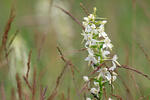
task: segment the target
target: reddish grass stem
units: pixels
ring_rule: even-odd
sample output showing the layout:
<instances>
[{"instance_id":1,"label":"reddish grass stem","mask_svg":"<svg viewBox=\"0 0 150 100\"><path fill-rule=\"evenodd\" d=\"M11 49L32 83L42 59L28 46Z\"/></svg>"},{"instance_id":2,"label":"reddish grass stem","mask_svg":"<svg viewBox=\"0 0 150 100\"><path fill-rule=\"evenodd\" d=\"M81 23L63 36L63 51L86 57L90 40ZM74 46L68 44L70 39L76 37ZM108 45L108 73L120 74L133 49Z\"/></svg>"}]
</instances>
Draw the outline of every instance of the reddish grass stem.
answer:
<instances>
[{"instance_id":1,"label":"reddish grass stem","mask_svg":"<svg viewBox=\"0 0 150 100\"><path fill-rule=\"evenodd\" d=\"M18 90L19 100L23 100L22 97L22 91L21 80L18 74L16 74L17 87Z\"/></svg>"},{"instance_id":2,"label":"reddish grass stem","mask_svg":"<svg viewBox=\"0 0 150 100\"><path fill-rule=\"evenodd\" d=\"M82 27L83 30L84 28L84 27L77 18L74 17L71 13L60 7L56 5L54 6L58 8L69 16L78 24Z\"/></svg>"},{"instance_id":3,"label":"reddish grass stem","mask_svg":"<svg viewBox=\"0 0 150 100\"><path fill-rule=\"evenodd\" d=\"M80 3L80 6L83 10L84 12L88 17L89 13L87 9L86 9L82 3Z\"/></svg>"},{"instance_id":4,"label":"reddish grass stem","mask_svg":"<svg viewBox=\"0 0 150 100\"><path fill-rule=\"evenodd\" d=\"M147 75L133 68L126 65L120 65L122 66L118 66L116 67L127 69L135 72L141 75L150 80L150 77Z\"/></svg>"},{"instance_id":5,"label":"reddish grass stem","mask_svg":"<svg viewBox=\"0 0 150 100\"><path fill-rule=\"evenodd\" d=\"M1 100L6 100L5 89L4 90L4 85L5 84L1 83L0 88L0 94L1 98L0 96Z\"/></svg>"},{"instance_id":6,"label":"reddish grass stem","mask_svg":"<svg viewBox=\"0 0 150 100\"><path fill-rule=\"evenodd\" d=\"M29 52L27 65L28 68L27 69L26 78L28 79L30 69L30 65L31 59L32 50Z\"/></svg>"}]
</instances>

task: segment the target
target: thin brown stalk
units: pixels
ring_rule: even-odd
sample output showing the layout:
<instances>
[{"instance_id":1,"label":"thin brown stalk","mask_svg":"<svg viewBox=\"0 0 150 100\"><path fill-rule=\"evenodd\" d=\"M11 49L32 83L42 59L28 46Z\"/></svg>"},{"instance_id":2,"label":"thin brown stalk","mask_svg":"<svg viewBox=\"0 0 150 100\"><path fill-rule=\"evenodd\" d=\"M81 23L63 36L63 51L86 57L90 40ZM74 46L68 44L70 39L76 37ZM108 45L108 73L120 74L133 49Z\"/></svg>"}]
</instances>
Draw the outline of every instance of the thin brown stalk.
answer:
<instances>
[{"instance_id":1,"label":"thin brown stalk","mask_svg":"<svg viewBox=\"0 0 150 100\"><path fill-rule=\"evenodd\" d=\"M94 71L89 74L92 75L96 73L104 64L103 62L102 64L101 64L98 66L97 67Z\"/></svg>"},{"instance_id":2,"label":"thin brown stalk","mask_svg":"<svg viewBox=\"0 0 150 100\"><path fill-rule=\"evenodd\" d=\"M28 80L24 75L23 78L27 85L30 90L32 90L32 88Z\"/></svg>"},{"instance_id":3,"label":"thin brown stalk","mask_svg":"<svg viewBox=\"0 0 150 100\"><path fill-rule=\"evenodd\" d=\"M117 98L117 100L123 100L121 96L117 95L111 94L112 96Z\"/></svg>"},{"instance_id":4,"label":"thin brown stalk","mask_svg":"<svg viewBox=\"0 0 150 100\"><path fill-rule=\"evenodd\" d=\"M137 83L136 84L136 80L133 73L131 73L131 77L134 85L137 91L137 93L138 91L140 95L143 96L143 95Z\"/></svg>"},{"instance_id":5,"label":"thin brown stalk","mask_svg":"<svg viewBox=\"0 0 150 100\"><path fill-rule=\"evenodd\" d=\"M147 2L146 4L146 0L140 1L142 0L137 0L137 2L141 8L142 8L144 13L146 16L146 17L150 19L150 14L148 8L149 10L149 6Z\"/></svg>"},{"instance_id":6,"label":"thin brown stalk","mask_svg":"<svg viewBox=\"0 0 150 100\"><path fill-rule=\"evenodd\" d=\"M84 27L77 18L74 17L71 13L60 7L56 5L55 7L59 8L61 10L68 15L78 24L82 27L83 30L84 28Z\"/></svg>"},{"instance_id":7,"label":"thin brown stalk","mask_svg":"<svg viewBox=\"0 0 150 100\"><path fill-rule=\"evenodd\" d=\"M58 46L57 45L57 49L60 55L62 60L66 63L69 63L69 66L74 67L71 69L72 73L74 73L73 68L78 72L80 72L79 69L76 68L73 63L65 58L62 52Z\"/></svg>"},{"instance_id":8,"label":"thin brown stalk","mask_svg":"<svg viewBox=\"0 0 150 100\"><path fill-rule=\"evenodd\" d=\"M9 49L15 39L17 35L19 32L18 28L15 33L8 44L8 47Z\"/></svg>"},{"instance_id":9,"label":"thin brown stalk","mask_svg":"<svg viewBox=\"0 0 150 100\"><path fill-rule=\"evenodd\" d=\"M86 82L81 89L78 94L84 93L83 92L83 91L87 90L89 82Z\"/></svg>"},{"instance_id":10,"label":"thin brown stalk","mask_svg":"<svg viewBox=\"0 0 150 100\"><path fill-rule=\"evenodd\" d=\"M46 36L48 35L44 34L43 35L41 41L40 46L38 50L38 61L40 59L41 53L44 43L46 39Z\"/></svg>"},{"instance_id":11,"label":"thin brown stalk","mask_svg":"<svg viewBox=\"0 0 150 100\"><path fill-rule=\"evenodd\" d=\"M126 90L126 96L127 94L126 99L131 99L132 100L133 98L132 93L131 95L130 87L129 89L128 84L127 86L124 80L123 80L121 76L119 76L120 79L124 86ZM125 49L127 50L125 50L126 52L126 65L130 64L129 63L129 49L127 45ZM126 69L127 74L127 78L130 78L130 75L132 79L133 78L135 78L131 76L133 76L133 73L132 73L127 70ZM134 84L136 84L135 82Z\"/></svg>"},{"instance_id":12,"label":"thin brown stalk","mask_svg":"<svg viewBox=\"0 0 150 100\"><path fill-rule=\"evenodd\" d=\"M15 91L13 87L11 90L11 100L16 100Z\"/></svg>"},{"instance_id":13,"label":"thin brown stalk","mask_svg":"<svg viewBox=\"0 0 150 100\"><path fill-rule=\"evenodd\" d=\"M147 60L150 62L150 57L149 56L144 49L138 42L137 44L141 50L144 54Z\"/></svg>"},{"instance_id":14,"label":"thin brown stalk","mask_svg":"<svg viewBox=\"0 0 150 100\"><path fill-rule=\"evenodd\" d=\"M131 99L132 100L133 98L132 94L131 93L130 89L126 83L120 75L118 76L122 83L125 88L127 94L126 98L127 96L127 99Z\"/></svg>"},{"instance_id":15,"label":"thin brown stalk","mask_svg":"<svg viewBox=\"0 0 150 100\"><path fill-rule=\"evenodd\" d=\"M25 100L30 100L29 97L30 96L26 93L24 93L24 96Z\"/></svg>"},{"instance_id":16,"label":"thin brown stalk","mask_svg":"<svg viewBox=\"0 0 150 100\"><path fill-rule=\"evenodd\" d=\"M79 70L72 63L70 60L68 60L64 56L62 52L58 46L57 49L61 56L61 58L64 62L69 65L71 71L71 74L72 74L72 79L73 79L73 82L76 90L76 93L78 91L77 85L76 85L75 76L74 76L74 69L77 70L79 72ZM73 69L73 68L75 68ZM77 93L78 94L78 93Z\"/></svg>"},{"instance_id":17,"label":"thin brown stalk","mask_svg":"<svg viewBox=\"0 0 150 100\"><path fill-rule=\"evenodd\" d=\"M26 75L27 81L28 79L30 69L30 65L31 59L32 49L29 53L28 57L27 68L28 66Z\"/></svg>"},{"instance_id":18,"label":"thin brown stalk","mask_svg":"<svg viewBox=\"0 0 150 100\"><path fill-rule=\"evenodd\" d=\"M45 88L44 89L43 94L43 98L45 98L46 92L48 87L47 87Z\"/></svg>"},{"instance_id":19,"label":"thin brown stalk","mask_svg":"<svg viewBox=\"0 0 150 100\"><path fill-rule=\"evenodd\" d=\"M0 90L1 100L6 100L5 90L4 87L3 83L1 83Z\"/></svg>"},{"instance_id":20,"label":"thin brown stalk","mask_svg":"<svg viewBox=\"0 0 150 100\"><path fill-rule=\"evenodd\" d=\"M44 88L40 87L40 100L44 100L43 95L43 89Z\"/></svg>"},{"instance_id":21,"label":"thin brown stalk","mask_svg":"<svg viewBox=\"0 0 150 100\"><path fill-rule=\"evenodd\" d=\"M106 90L107 89L103 88L103 92L105 99L106 100L108 100L107 93L106 95Z\"/></svg>"},{"instance_id":22,"label":"thin brown stalk","mask_svg":"<svg viewBox=\"0 0 150 100\"><path fill-rule=\"evenodd\" d=\"M45 100L45 96L47 89L47 87L43 89L41 86L40 93L40 100Z\"/></svg>"},{"instance_id":23,"label":"thin brown stalk","mask_svg":"<svg viewBox=\"0 0 150 100\"><path fill-rule=\"evenodd\" d=\"M87 9L86 9L82 3L80 3L80 6L83 10L86 15L89 15L89 13Z\"/></svg>"},{"instance_id":24,"label":"thin brown stalk","mask_svg":"<svg viewBox=\"0 0 150 100\"><path fill-rule=\"evenodd\" d=\"M56 97L57 93L58 86L59 86L62 78L68 66L68 62L63 68L61 72L57 78L56 83L56 85L54 89L48 99L48 100L52 100Z\"/></svg>"},{"instance_id":25,"label":"thin brown stalk","mask_svg":"<svg viewBox=\"0 0 150 100\"><path fill-rule=\"evenodd\" d=\"M18 90L19 100L23 100L22 97L22 91L21 80L18 74L16 74L17 87Z\"/></svg>"},{"instance_id":26,"label":"thin brown stalk","mask_svg":"<svg viewBox=\"0 0 150 100\"><path fill-rule=\"evenodd\" d=\"M126 65L120 65L122 66L118 66L116 67L127 69L135 72L143 76L149 80L150 80L150 77L147 75L133 68Z\"/></svg>"},{"instance_id":27,"label":"thin brown stalk","mask_svg":"<svg viewBox=\"0 0 150 100\"><path fill-rule=\"evenodd\" d=\"M34 67L33 77L32 88L32 100L35 100L36 88L36 68Z\"/></svg>"},{"instance_id":28,"label":"thin brown stalk","mask_svg":"<svg viewBox=\"0 0 150 100\"><path fill-rule=\"evenodd\" d=\"M14 5L11 9L10 15L6 25L5 28L2 39L2 47L0 47L6 49L6 43L8 38L8 34L10 30L12 23L15 17L15 13L13 12L15 12Z\"/></svg>"},{"instance_id":29,"label":"thin brown stalk","mask_svg":"<svg viewBox=\"0 0 150 100\"><path fill-rule=\"evenodd\" d=\"M63 92L61 95L61 100L66 100Z\"/></svg>"}]
</instances>

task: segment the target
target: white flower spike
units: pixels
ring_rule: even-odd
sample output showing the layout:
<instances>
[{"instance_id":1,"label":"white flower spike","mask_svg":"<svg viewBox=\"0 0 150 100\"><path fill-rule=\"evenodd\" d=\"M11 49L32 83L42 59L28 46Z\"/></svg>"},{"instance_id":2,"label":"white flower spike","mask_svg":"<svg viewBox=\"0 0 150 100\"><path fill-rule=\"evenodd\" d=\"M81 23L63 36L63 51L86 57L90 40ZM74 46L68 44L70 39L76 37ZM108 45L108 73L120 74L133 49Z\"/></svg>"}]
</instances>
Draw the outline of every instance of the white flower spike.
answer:
<instances>
[{"instance_id":1,"label":"white flower spike","mask_svg":"<svg viewBox=\"0 0 150 100\"><path fill-rule=\"evenodd\" d=\"M100 18L96 16L96 8L94 8L94 13L89 15L88 17L84 17L83 25L85 28L81 34L82 36L83 34L84 39L83 39L85 43L85 47L88 52L88 57L85 58L85 61L88 61L90 66L93 68L98 70L96 70L97 76L96 76L90 79L93 79L93 80L94 81L90 80L90 85L88 84L88 88L90 88L90 91L93 96L93 97L85 99L88 100L99 100L102 98L103 92L103 88L106 87L102 84L106 83L111 84L117 79L117 74L114 72L117 67L117 65L120 65L117 60L118 59L117 55L111 56L112 55L111 53L113 45L112 45L111 41L105 31L105 25L107 22L106 20L102 20L105 18ZM87 76L83 76L83 80L86 82L88 82L89 80L89 78ZM106 66L106 62L107 64L108 62L112 63L112 66ZM99 65L104 64L103 66L99 66ZM112 100L110 97L108 100ZM93 83L93 87L92 85Z\"/></svg>"}]
</instances>

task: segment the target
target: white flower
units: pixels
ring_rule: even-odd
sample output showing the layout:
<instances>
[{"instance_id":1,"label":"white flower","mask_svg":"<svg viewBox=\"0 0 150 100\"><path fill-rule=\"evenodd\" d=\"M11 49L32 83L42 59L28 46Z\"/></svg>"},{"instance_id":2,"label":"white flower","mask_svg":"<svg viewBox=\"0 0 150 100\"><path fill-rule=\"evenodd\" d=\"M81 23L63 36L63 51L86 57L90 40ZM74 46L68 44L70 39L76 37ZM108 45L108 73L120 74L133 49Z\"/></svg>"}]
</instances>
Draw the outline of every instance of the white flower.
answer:
<instances>
[{"instance_id":1,"label":"white flower","mask_svg":"<svg viewBox=\"0 0 150 100\"><path fill-rule=\"evenodd\" d=\"M91 14L87 17L90 19L95 19L95 18L93 14Z\"/></svg>"},{"instance_id":2,"label":"white flower","mask_svg":"<svg viewBox=\"0 0 150 100\"><path fill-rule=\"evenodd\" d=\"M92 31L92 27L91 29L90 25L87 25L85 28L85 32L89 33L90 32Z\"/></svg>"},{"instance_id":3,"label":"white flower","mask_svg":"<svg viewBox=\"0 0 150 100\"><path fill-rule=\"evenodd\" d=\"M104 40L103 48L108 48L112 49L113 45L112 46L111 41L107 36Z\"/></svg>"},{"instance_id":4,"label":"white flower","mask_svg":"<svg viewBox=\"0 0 150 100\"><path fill-rule=\"evenodd\" d=\"M121 66L118 61L117 62L118 56L116 55L114 55L112 59L112 62L114 62L119 66Z\"/></svg>"},{"instance_id":5,"label":"white flower","mask_svg":"<svg viewBox=\"0 0 150 100\"><path fill-rule=\"evenodd\" d=\"M97 63L97 61L95 57L94 58L94 54L93 50L92 50L89 48L87 49L89 54L88 57L85 58L85 61L89 61L89 64L91 62L95 64Z\"/></svg>"},{"instance_id":6,"label":"white flower","mask_svg":"<svg viewBox=\"0 0 150 100\"><path fill-rule=\"evenodd\" d=\"M100 35L104 38L108 37L106 36L108 35L104 32L100 32L102 33Z\"/></svg>"},{"instance_id":7,"label":"white flower","mask_svg":"<svg viewBox=\"0 0 150 100\"><path fill-rule=\"evenodd\" d=\"M112 81L115 81L117 79L116 75L117 77L117 73L113 72L112 73L113 77L112 75Z\"/></svg>"},{"instance_id":8,"label":"white flower","mask_svg":"<svg viewBox=\"0 0 150 100\"><path fill-rule=\"evenodd\" d=\"M98 56L98 62L100 63L101 58L102 57Z\"/></svg>"},{"instance_id":9,"label":"white flower","mask_svg":"<svg viewBox=\"0 0 150 100\"><path fill-rule=\"evenodd\" d=\"M95 88L91 88L90 92L94 94L98 94L98 90Z\"/></svg>"},{"instance_id":10,"label":"white flower","mask_svg":"<svg viewBox=\"0 0 150 100\"><path fill-rule=\"evenodd\" d=\"M101 49L102 55L105 59L107 56L108 54L109 56L110 52L106 50Z\"/></svg>"},{"instance_id":11,"label":"white flower","mask_svg":"<svg viewBox=\"0 0 150 100\"><path fill-rule=\"evenodd\" d=\"M105 19L104 22L103 20L101 24L106 24L107 22Z\"/></svg>"},{"instance_id":12,"label":"white flower","mask_svg":"<svg viewBox=\"0 0 150 100\"><path fill-rule=\"evenodd\" d=\"M94 51L92 49L88 48L87 50L89 54L90 55L94 55Z\"/></svg>"},{"instance_id":13,"label":"white flower","mask_svg":"<svg viewBox=\"0 0 150 100\"><path fill-rule=\"evenodd\" d=\"M101 42L95 39L92 39L91 41L91 45L98 45L95 43Z\"/></svg>"},{"instance_id":14,"label":"white flower","mask_svg":"<svg viewBox=\"0 0 150 100\"><path fill-rule=\"evenodd\" d=\"M85 47L88 48L93 45L97 45L97 43L102 42L95 39L89 39L92 37L88 36L88 39L85 44ZM85 38L86 40L86 35Z\"/></svg>"},{"instance_id":15,"label":"white flower","mask_svg":"<svg viewBox=\"0 0 150 100\"><path fill-rule=\"evenodd\" d=\"M90 81L89 80L88 76L83 76L83 80L86 82Z\"/></svg>"},{"instance_id":16,"label":"white flower","mask_svg":"<svg viewBox=\"0 0 150 100\"><path fill-rule=\"evenodd\" d=\"M108 98L108 100L112 100L114 99Z\"/></svg>"},{"instance_id":17,"label":"white flower","mask_svg":"<svg viewBox=\"0 0 150 100\"><path fill-rule=\"evenodd\" d=\"M93 29L91 33L98 34L98 30L97 29Z\"/></svg>"},{"instance_id":18,"label":"white flower","mask_svg":"<svg viewBox=\"0 0 150 100\"><path fill-rule=\"evenodd\" d=\"M113 66L109 68L109 70L114 71L116 68L116 64L112 61Z\"/></svg>"},{"instance_id":19,"label":"white flower","mask_svg":"<svg viewBox=\"0 0 150 100\"><path fill-rule=\"evenodd\" d=\"M97 28L96 27L95 24L92 24L91 27L93 29Z\"/></svg>"},{"instance_id":20,"label":"white flower","mask_svg":"<svg viewBox=\"0 0 150 100\"><path fill-rule=\"evenodd\" d=\"M116 62L118 58L117 54L116 56L115 54L112 59L112 61Z\"/></svg>"},{"instance_id":21,"label":"white flower","mask_svg":"<svg viewBox=\"0 0 150 100\"><path fill-rule=\"evenodd\" d=\"M92 55L87 55L89 56L85 58L85 61L89 61L89 64L91 62L95 64L97 63L97 62L96 58Z\"/></svg>"},{"instance_id":22,"label":"white flower","mask_svg":"<svg viewBox=\"0 0 150 100\"><path fill-rule=\"evenodd\" d=\"M85 46L88 52L88 57L85 58L85 61L88 61L90 65L91 66L92 66L94 70L97 68L93 67L98 64L98 65L102 63L104 61L112 62L112 66L110 66L110 68L105 67L107 66L100 67L97 72L98 76L95 77L98 79L102 78L102 82L109 82L109 84L110 84L117 79L117 75L114 71L119 63L117 61L118 58L117 55L114 55L111 59L110 56L110 50L111 50L113 46L111 42L111 41L107 35L105 31L105 27L104 27L107 22L106 20L101 21L97 21L99 19L96 18L95 17L95 12L94 10L94 14L90 14L88 17L84 17L84 20L83 25L85 28L85 30L80 34L83 35L85 42ZM100 89L99 82L95 81L92 83L94 84L96 88L92 88L91 87L90 92L97 95L98 96ZM83 76L83 79L84 81L89 83L88 86L89 87L91 86L89 80L88 76ZM86 100L92 100L92 98L86 98ZM108 100L112 100L110 97Z\"/></svg>"},{"instance_id":23,"label":"white flower","mask_svg":"<svg viewBox=\"0 0 150 100\"><path fill-rule=\"evenodd\" d=\"M113 72L112 71L112 75L118 76L117 75L117 73Z\"/></svg>"},{"instance_id":24,"label":"white flower","mask_svg":"<svg viewBox=\"0 0 150 100\"><path fill-rule=\"evenodd\" d=\"M84 36L84 39L82 40L91 40L92 38L92 34L88 34L84 32L80 34Z\"/></svg>"},{"instance_id":25,"label":"white flower","mask_svg":"<svg viewBox=\"0 0 150 100\"><path fill-rule=\"evenodd\" d=\"M89 18L88 17L84 17L84 20L88 22L89 20Z\"/></svg>"},{"instance_id":26,"label":"white flower","mask_svg":"<svg viewBox=\"0 0 150 100\"><path fill-rule=\"evenodd\" d=\"M118 78L116 76L112 76L112 81L114 81Z\"/></svg>"},{"instance_id":27,"label":"white flower","mask_svg":"<svg viewBox=\"0 0 150 100\"><path fill-rule=\"evenodd\" d=\"M111 81L111 75L109 71L108 72L107 68L102 68L97 72L99 72L98 79L101 77L104 77L102 78L109 80L107 81Z\"/></svg>"},{"instance_id":28,"label":"white flower","mask_svg":"<svg viewBox=\"0 0 150 100\"><path fill-rule=\"evenodd\" d=\"M104 25L101 25L98 27L99 37L102 37L102 33L104 32Z\"/></svg>"},{"instance_id":29,"label":"white flower","mask_svg":"<svg viewBox=\"0 0 150 100\"><path fill-rule=\"evenodd\" d=\"M94 84L95 86L99 86L99 82L95 82L94 80Z\"/></svg>"},{"instance_id":30,"label":"white flower","mask_svg":"<svg viewBox=\"0 0 150 100\"><path fill-rule=\"evenodd\" d=\"M86 100L91 100L91 98L86 98Z\"/></svg>"},{"instance_id":31,"label":"white flower","mask_svg":"<svg viewBox=\"0 0 150 100\"><path fill-rule=\"evenodd\" d=\"M86 27L87 27L88 23L86 22L82 22L83 26Z\"/></svg>"}]
</instances>

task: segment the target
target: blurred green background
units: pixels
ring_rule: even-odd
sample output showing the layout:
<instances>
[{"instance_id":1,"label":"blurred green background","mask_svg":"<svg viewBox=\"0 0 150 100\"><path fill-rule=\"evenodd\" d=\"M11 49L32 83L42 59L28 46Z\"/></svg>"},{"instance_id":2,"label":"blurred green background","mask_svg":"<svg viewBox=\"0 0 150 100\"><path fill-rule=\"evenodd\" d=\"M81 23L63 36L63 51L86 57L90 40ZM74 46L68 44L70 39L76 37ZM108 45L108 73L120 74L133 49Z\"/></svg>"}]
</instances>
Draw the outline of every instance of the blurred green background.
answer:
<instances>
[{"instance_id":1,"label":"blurred green background","mask_svg":"<svg viewBox=\"0 0 150 100\"><path fill-rule=\"evenodd\" d=\"M56 45L60 47L65 57L72 61L72 62L80 71L80 73L75 71L75 81L73 81L70 69L67 70L64 75L61 83L59 87L59 92L55 100L61 100L63 93L66 98L68 89L70 89L70 94L71 100L83 100L83 97L78 96L76 93L76 87L79 91L83 84L82 76L89 74L87 63L83 60L87 55L86 51L76 52L80 49L85 47L81 43L83 37L80 34L82 30L80 26L73 21L69 16L65 14L59 9L53 5L57 5L61 7L70 12L74 16L81 22L86 15L80 6L81 2L89 12L93 12L93 7L97 7L97 16L108 18L108 22L106 26L106 31L111 39L114 45L113 51L119 56L119 63L125 65L129 65L150 76L150 62L149 58L145 56L144 52L148 55L150 55L150 0L0 0L0 40L1 42L4 31L5 26L9 17L11 7L14 3L16 17L9 32L8 41L10 41L11 37L14 35L16 30L19 30L19 32L11 46L12 50L8 57L9 61L9 65L5 64L5 59L1 59L0 68L0 84L4 83L4 87L6 96L6 100L10 100L11 90L13 87L16 92L16 85L15 74L18 72L21 78L26 73L27 67L27 63L29 51L32 50L31 62L30 79L31 80L33 69L36 66L38 79L37 77L38 84L44 87L48 87L46 94L46 99L54 89L56 80L63 67L65 64L61 59L59 54L56 48ZM120 78L118 78L114 85L115 87L114 94L120 95L124 100L138 100L142 96L146 96L150 94L150 81L144 77L128 70L124 69L117 69ZM25 89L24 91L26 92L29 90ZM23 84L24 88L27 85Z\"/></svg>"}]
</instances>

